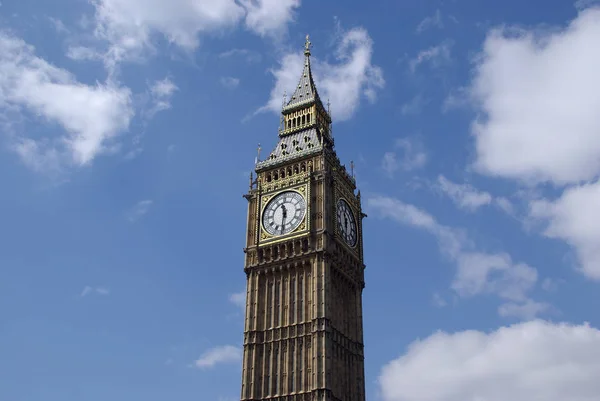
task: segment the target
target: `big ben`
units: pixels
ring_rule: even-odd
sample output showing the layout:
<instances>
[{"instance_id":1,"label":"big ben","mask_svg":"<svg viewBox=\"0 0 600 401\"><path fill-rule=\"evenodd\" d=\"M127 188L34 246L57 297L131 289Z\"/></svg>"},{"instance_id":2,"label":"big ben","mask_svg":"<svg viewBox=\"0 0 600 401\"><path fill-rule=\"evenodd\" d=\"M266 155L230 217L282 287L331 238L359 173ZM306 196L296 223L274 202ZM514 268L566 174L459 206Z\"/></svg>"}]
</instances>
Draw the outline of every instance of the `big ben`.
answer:
<instances>
[{"instance_id":1,"label":"big ben","mask_svg":"<svg viewBox=\"0 0 600 401\"><path fill-rule=\"evenodd\" d=\"M300 401L365 401L362 295L364 287L364 273L361 200L354 177L341 163L335 152L330 115L319 97L311 71L311 44L307 36L303 71L292 96L283 106L278 142L268 157L256 164L256 179L251 179L250 190L245 196L248 202L247 241L245 249L245 271L247 278L241 401L271 400Z\"/></svg>"}]
</instances>

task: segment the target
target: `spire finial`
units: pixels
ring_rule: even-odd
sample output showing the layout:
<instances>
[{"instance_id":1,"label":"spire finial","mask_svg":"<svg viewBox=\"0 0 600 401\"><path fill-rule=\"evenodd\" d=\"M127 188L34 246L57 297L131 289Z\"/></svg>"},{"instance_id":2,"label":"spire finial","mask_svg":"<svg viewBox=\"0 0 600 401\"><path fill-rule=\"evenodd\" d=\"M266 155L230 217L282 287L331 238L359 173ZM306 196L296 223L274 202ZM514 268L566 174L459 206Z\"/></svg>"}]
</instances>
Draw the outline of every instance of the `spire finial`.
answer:
<instances>
[{"instance_id":1,"label":"spire finial","mask_svg":"<svg viewBox=\"0 0 600 401\"><path fill-rule=\"evenodd\" d=\"M350 162L351 170L351 177L354 178L355 178L354 173L354 168L355 166L353 161Z\"/></svg>"},{"instance_id":2,"label":"spire finial","mask_svg":"<svg viewBox=\"0 0 600 401\"><path fill-rule=\"evenodd\" d=\"M261 147L260 143L259 142L257 149L257 156L255 160L255 164L257 164L260 160L260 153L262 148Z\"/></svg>"},{"instance_id":3,"label":"spire finial","mask_svg":"<svg viewBox=\"0 0 600 401\"><path fill-rule=\"evenodd\" d=\"M310 56L311 54L310 49L312 45L312 44L310 41L308 33L306 36L305 48L304 53L306 56Z\"/></svg>"}]
</instances>

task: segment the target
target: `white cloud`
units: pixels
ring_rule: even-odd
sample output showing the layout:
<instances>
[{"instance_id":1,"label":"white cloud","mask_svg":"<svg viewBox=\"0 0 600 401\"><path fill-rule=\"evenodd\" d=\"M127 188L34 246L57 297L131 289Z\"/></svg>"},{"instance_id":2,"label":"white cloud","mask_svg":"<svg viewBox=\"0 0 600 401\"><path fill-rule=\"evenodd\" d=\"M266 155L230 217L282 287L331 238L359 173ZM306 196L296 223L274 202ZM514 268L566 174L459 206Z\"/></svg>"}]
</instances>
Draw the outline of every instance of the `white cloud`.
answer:
<instances>
[{"instance_id":1,"label":"white cloud","mask_svg":"<svg viewBox=\"0 0 600 401\"><path fill-rule=\"evenodd\" d=\"M428 159L427 153L424 150L421 142L414 138L400 138L395 141L394 148L400 150L402 154L399 159L397 151L389 151L384 154L382 161L382 168L389 176L393 176L398 170L409 171L421 168L427 163Z\"/></svg>"},{"instance_id":2,"label":"white cloud","mask_svg":"<svg viewBox=\"0 0 600 401\"><path fill-rule=\"evenodd\" d=\"M403 104L400 108L400 112L404 115L412 115L419 114L422 110L426 103L428 103L428 100L423 98L422 94L418 94L409 101Z\"/></svg>"},{"instance_id":3,"label":"white cloud","mask_svg":"<svg viewBox=\"0 0 600 401\"><path fill-rule=\"evenodd\" d=\"M230 294L229 299L230 302L235 305L239 308L243 310L245 310L246 304L246 293L247 292L243 291L238 293Z\"/></svg>"},{"instance_id":4,"label":"white cloud","mask_svg":"<svg viewBox=\"0 0 600 401\"><path fill-rule=\"evenodd\" d=\"M476 169L485 174L513 179L530 184L552 183L559 191L568 186L555 200L536 199L530 203L530 216L544 224L546 236L562 240L573 247L578 257L581 272L590 278L600 280L600 216L596 206L600 199L600 185L597 180L600 173L600 140L600 120L597 115L600 108L600 74L600 52L596 44L600 41L600 8L587 8L564 28L525 31L521 29L492 29L485 42L482 53L477 59L474 78L469 88L470 98L481 115L472 125L476 148Z\"/></svg>"},{"instance_id":5,"label":"white cloud","mask_svg":"<svg viewBox=\"0 0 600 401\"><path fill-rule=\"evenodd\" d=\"M253 63L260 62L262 58L261 54L255 51L247 49L239 49L235 48L221 53L217 57L222 59L239 56L244 58L248 63Z\"/></svg>"},{"instance_id":6,"label":"white cloud","mask_svg":"<svg viewBox=\"0 0 600 401\"><path fill-rule=\"evenodd\" d=\"M68 29L62 21L62 20L56 18L50 17L48 17L48 19L56 31L57 33L66 34L70 33L69 29Z\"/></svg>"},{"instance_id":7,"label":"white cloud","mask_svg":"<svg viewBox=\"0 0 600 401\"><path fill-rule=\"evenodd\" d=\"M506 198L502 197L497 197L494 199L495 205L501 209L501 210L510 215L514 215L515 212L513 204Z\"/></svg>"},{"instance_id":8,"label":"white cloud","mask_svg":"<svg viewBox=\"0 0 600 401\"><path fill-rule=\"evenodd\" d=\"M80 295L81 297L85 297L92 294L98 294L96 295L106 296L110 294L110 289L103 287L97 287L85 286Z\"/></svg>"},{"instance_id":9,"label":"white cloud","mask_svg":"<svg viewBox=\"0 0 600 401\"><path fill-rule=\"evenodd\" d=\"M567 189L558 200L552 202L544 200L532 201L530 215L546 224L544 234L549 237L563 240L575 248L581 266L580 270L586 276L595 280L600 280L600 181L575 187Z\"/></svg>"},{"instance_id":10,"label":"white cloud","mask_svg":"<svg viewBox=\"0 0 600 401\"><path fill-rule=\"evenodd\" d=\"M240 81L240 79L233 77L221 77L220 81L223 86L228 89L234 89L239 85Z\"/></svg>"},{"instance_id":11,"label":"white cloud","mask_svg":"<svg viewBox=\"0 0 600 401\"><path fill-rule=\"evenodd\" d=\"M157 80L151 85L150 90L151 107L147 113L147 117L150 118L157 113L171 108L171 99L173 95L179 88L173 83L169 77L167 77L162 80Z\"/></svg>"},{"instance_id":12,"label":"white cloud","mask_svg":"<svg viewBox=\"0 0 600 401\"><path fill-rule=\"evenodd\" d=\"M424 18L419 24L416 29L417 33L421 33L427 30L435 27L438 28L443 28L444 26L440 9L437 9L434 15Z\"/></svg>"},{"instance_id":13,"label":"white cloud","mask_svg":"<svg viewBox=\"0 0 600 401\"><path fill-rule=\"evenodd\" d=\"M425 63L429 63L433 68L437 68L450 62L451 58L451 49L453 45L453 41L447 40L436 46L433 46L418 53L416 57L409 61L409 65L412 72L415 72L419 66Z\"/></svg>"},{"instance_id":14,"label":"white cloud","mask_svg":"<svg viewBox=\"0 0 600 401\"><path fill-rule=\"evenodd\" d=\"M457 184L450 181L442 175L439 175L437 181L436 188L451 198L454 203L460 208L473 211L483 206L488 205L492 202L493 198L488 192L478 190L468 184Z\"/></svg>"},{"instance_id":15,"label":"white cloud","mask_svg":"<svg viewBox=\"0 0 600 401\"><path fill-rule=\"evenodd\" d=\"M96 156L107 150L118 135L128 129L130 121L134 114L130 90L110 83L91 86L80 83L68 71L56 67L34 55L34 48L23 41L0 31L0 113L26 112L42 120L59 125L66 133L60 136L39 138L35 139L17 135L14 139L13 148L28 166L41 172L60 169L62 165L79 166L90 164Z\"/></svg>"},{"instance_id":16,"label":"white cloud","mask_svg":"<svg viewBox=\"0 0 600 401\"><path fill-rule=\"evenodd\" d=\"M293 20L295 10L300 4L299 0L176 0L94 0L90 2L95 6L95 36L107 44L104 54L104 58L107 68L112 71L120 61L134 60L144 56L145 52L154 49L153 36L159 35L180 48L190 52L199 47L200 35L234 28L244 20L247 28L261 36L272 35L280 35L285 32L287 24Z\"/></svg>"},{"instance_id":17,"label":"white cloud","mask_svg":"<svg viewBox=\"0 0 600 401\"><path fill-rule=\"evenodd\" d=\"M384 366L378 378L384 401L534 401L597 401L600 390L600 363L600 331L588 325L553 324L541 321L532 321L525 323L501 328L494 332L466 331L454 333L438 332L423 340L412 343L405 354Z\"/></svg>"},{"instance_id":18,"label":"white cloud","mask_svg":"<svg viewBox=\"0 0 600 401\"><path fill-rule=\"evenodd\" d=\"M70 59L78 61L91 60L102 60L103 55L98 52L92 48L83 46L70 46L67 50L67 55Z\"/></svg>"},{"instance_id":19,"label":"white cloud","mask_svg":"<svg viewBox=\"0 0 600 401\"><path fill-rule=\"evenodd\" d=\"M151 205L152 207L153 201L151 200L142 200L135 205L132 209L127 212L127 218L130 222L134 222L138 220L142 217L149 212Z\"/></svg>"},{"instance_id":20,"label":"white cloud","mask_svg":"<svg viewBox=\"0 0 600 401\"><path fill-rule=\"evenodd\" d=\"M481 191L469 184L458 184L448 180L444 175L439 175L437 182L432 186L435 190L439 191L447 196L461 209L473 212L484 206L493 205L509 215L514 215L514 206L506 197L495 197L485 191Z\"/></svg>"},{"instance_id":21,"label":"white cloud","mask_svg":"<svg viewBox=\"0 0 600 401\"><path fill-rule=\"evenodd\" d=\"M598 114L600 107L600 49L597 45L600 41L600 9L589 9L584 11L564 29L547 30L540 32L509 29L497 29L490 31L475 69L475 77L470 87L470 96L482 115L473 124L477 155L476 168L483 173L533 182L550 181L559 184L572 183L593 179L600 173L600 142L598 136L600 125Z\"/></svg>"},{"instance_id":22,"label":"white cloud","mask_svg":"<svg viewBox=\"0 0 600 401\"><path fill-rule=\"evenodd\" d=\"M109 295L110 293L110 289L102 287L97 287L95 290L97 291L95 292L101 295Z\"/></svg>"},{"instance_id":23,"label":"white cloud","mask_svg":"<svg viewBox=\"0 0 600 401\"><path fill-rule=\"evenodd\" d=\"M446 300L438 293L434 293L432 297L432 301L433 305L439 308L442 308L447 306L448 304Z\"/></svg>"},{"instance_id":24,"label":"white cloud","mask_svg":"<svg viewBox=\"0 0 600 401\"><path fill-rule=\"evenodd\" d=\"M600 6L600 0L576 0L574 4L577 9L581 11L582 10L595 6Z\"/></svg>"},{"instance_id":25,"label":"white cloud","mask_svg":"<svg viewBox=\"0 0 600 401\"><path fill-rule=\"evenodd\" d=\"M427 232L436 237L442 253L456 264L457 270L452 283L452 289L460 296L464 298L484 294L493 294L504 300L510 301L521 307L525 308L529 301L528 294L536 285L538 277L536 269L524 263L515 263L508 254L502 253L490 254L477 251L472 243L462 231L439 224L434 217L412 205L406 204L396 199L381 196L368 199L367 205L382 217L391 219L399 223L417 228Z\"/></svg>"},{"instance_id":26,"label":"white cloud","mask_svg":"<svg viewBox=\"0 0 600 401\"><path fill-rule=\"evenodd\" d=\"M527 294L535 285L538 279L537 270L523 263L514 263L508 254L487 254L476 252L462 252L457 256L458 272L451 287L461 296L471 296L483 293L495 293L504 299L523 302L527 300Z\"/></svg>"},{"instance_id":27,"label":"white cloud","mask_svg":"<svg viewBox=\"0 0 600 401\"><path fill-rule=\"evenodd\" d=\"M515 317L522 320L532 320L537 316L541 314L549 311L552 309L550 305L546 303L534 302L536 301L528 300L521 304L510 302L504 304L499 307L498 312L500 316L505 317Z\"/></svg>"},{"instance_id":28,"label":"white cloud","mask_svg":"<svg viewBox=\"0 0 600 401\"><path fill-rule=\"evenodd\" d=\"M317 89L322 100L330 99L333 117L335 121L347 120L353 116L360 103L362 96L372 103L375 99L377 90L383 87L385 83L381 68L372 64L373 43L367 31L362 28L355 28L339 34L339 41L335 50L336 62L332 64L311 56L311 63L315 77ZM300 77L304 63L304 55L299 52L286 54L282 57L278 69L272 70L276 83L271 92L270 101L258 111L270 110L277 113L281 112L282 100L284 92L292 93ZM323 54L327 53L323 50Z\"/></svg>"},{"instance_id":29,"label":"white cloud","mask_svg":"<svg viewBox=\"0 0 600 401\"><path fill-rule=\"evenodd\" d=\"M226 363L239 362L242 357L242 351L240 348L229 345L224 346L219 346L209 350L202 355L199 359L194 362L194 366L200 368L211 368L218 364Z\"/></svg>"},{"instance_id":30,"label":"white cloud","mask_svg":"<svg viewBox=\"0 0 600 401\"><path fill-rule=\"evenodd\" d=\"M300 6L301 0L240 0L240 2L245 8L247 13L246 18L246 26L261 36L274 35L279 35L285 31L286 25L294 20L294 11Z\"/></svg>"},{"instance_id":31,"label":"white cloud","mask_svg":"<svg viewBox=\"0 0 600 401\"><path fill-rule=\"evenodd\" d=\"M559 279L545 278L542 283L541 285L544 290L548 292L553 292L557 290L559 286L563 281Z\"/></svg>"}]
</instances>

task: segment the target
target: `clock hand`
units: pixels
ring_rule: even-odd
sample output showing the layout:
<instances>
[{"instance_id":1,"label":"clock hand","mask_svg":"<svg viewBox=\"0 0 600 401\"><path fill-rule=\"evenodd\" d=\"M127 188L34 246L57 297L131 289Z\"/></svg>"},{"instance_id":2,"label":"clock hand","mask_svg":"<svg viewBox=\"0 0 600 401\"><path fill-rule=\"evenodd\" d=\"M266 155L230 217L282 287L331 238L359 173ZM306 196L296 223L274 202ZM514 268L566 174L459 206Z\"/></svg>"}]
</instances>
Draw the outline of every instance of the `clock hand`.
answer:
<instances>
[{"instance_id":1,"label":"clock hand","mask_svg":"<svg viewBox=\"0 0 600 401\"><path fill-rule=\"evenodd\" d=\"M284 204L283 206L282 204L282 225L281 230L282 234L285 228L285 221L287 217L287 211Z\"/></svg>"}]
</instances>

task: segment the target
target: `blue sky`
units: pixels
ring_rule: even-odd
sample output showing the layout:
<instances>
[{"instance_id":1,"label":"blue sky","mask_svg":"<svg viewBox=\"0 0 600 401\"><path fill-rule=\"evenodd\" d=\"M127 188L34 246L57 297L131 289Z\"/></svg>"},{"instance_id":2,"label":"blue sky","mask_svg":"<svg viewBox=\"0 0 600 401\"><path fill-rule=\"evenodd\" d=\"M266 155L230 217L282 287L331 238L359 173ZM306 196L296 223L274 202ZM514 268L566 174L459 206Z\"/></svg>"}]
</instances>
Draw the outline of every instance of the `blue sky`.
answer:
<instances>
[{"instance_id":1,"label":"blue sky","mask_svg":"<svg viewBox=\"0 0 600 401\"><path fill-rule=\"evenodd\" d=\"M304 36L311 35L314 72L321 97L330 100L338 155L348 165L353 159L367 217L364 222L366 274L364 309L367 399L391 401L598 400L599 357L600 205L600 77L600 9L595 1L348 1L341 3L292 0L2 0L0 7L0 308L0 399L13 401L198 400L239 400L244 291L243 254L248 180L259 142L265 156L276 142L283 91L292 91L302 67Z\"/></svg>"}]
</instances>

